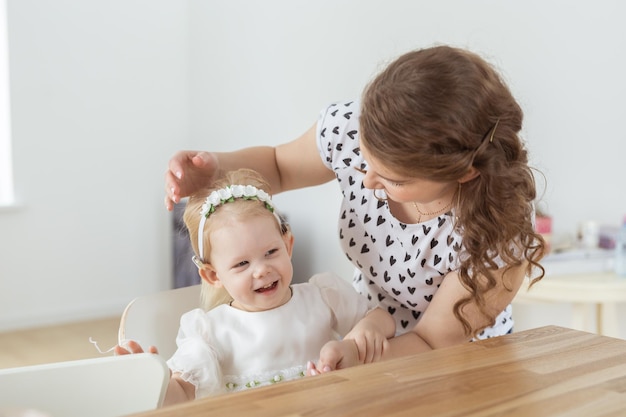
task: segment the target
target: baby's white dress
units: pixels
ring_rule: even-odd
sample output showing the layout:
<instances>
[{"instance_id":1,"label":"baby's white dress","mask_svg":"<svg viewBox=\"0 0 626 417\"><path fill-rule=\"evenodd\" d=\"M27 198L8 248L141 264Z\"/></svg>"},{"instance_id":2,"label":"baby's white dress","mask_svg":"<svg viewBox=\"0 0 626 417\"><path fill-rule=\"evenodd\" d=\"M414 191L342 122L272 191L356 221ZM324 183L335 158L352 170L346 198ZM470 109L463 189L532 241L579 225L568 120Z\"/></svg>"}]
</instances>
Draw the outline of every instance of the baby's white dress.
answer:
<instances>
[{"instance_id":1,"label":"baby's white dress","mask_svg":"<svg viewBox=\"0 0 626 417\"><path fill-rule=\"evenodd\" d=\"M177 339L177 350L167 363L173 372L181 372L183 379L196 386L196 398L271 384L304 376L307 361L317 361L321 347L327 342L345 335L368 311L367 300L353 289L349 283L330 273L316 274L306 283L292 285L293 295L289 302L275 309L259 312L242 311L226 304L206 312L201 309L195 309L183 315Z\"/></svg>"}]
</instances>

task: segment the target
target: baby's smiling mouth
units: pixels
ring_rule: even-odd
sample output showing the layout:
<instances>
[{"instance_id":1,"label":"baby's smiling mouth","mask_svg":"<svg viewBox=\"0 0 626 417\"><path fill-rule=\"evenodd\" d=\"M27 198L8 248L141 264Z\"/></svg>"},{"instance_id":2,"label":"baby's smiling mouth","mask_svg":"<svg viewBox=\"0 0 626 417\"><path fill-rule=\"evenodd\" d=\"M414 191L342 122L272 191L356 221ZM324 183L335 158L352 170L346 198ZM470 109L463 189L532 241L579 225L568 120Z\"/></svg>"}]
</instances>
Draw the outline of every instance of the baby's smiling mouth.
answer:
<instances>
[{"instance_id":1,"label":"baby's smiling mouth","mask_svg":"<svg viewBox=\"0 0 626 417\"><path fill-rule=\"evenodd\" d=\"M260 293L274 289L278 284L278 281L274 281L274 282L256 290L254 291Z\"/></svg>"}]
</instances>

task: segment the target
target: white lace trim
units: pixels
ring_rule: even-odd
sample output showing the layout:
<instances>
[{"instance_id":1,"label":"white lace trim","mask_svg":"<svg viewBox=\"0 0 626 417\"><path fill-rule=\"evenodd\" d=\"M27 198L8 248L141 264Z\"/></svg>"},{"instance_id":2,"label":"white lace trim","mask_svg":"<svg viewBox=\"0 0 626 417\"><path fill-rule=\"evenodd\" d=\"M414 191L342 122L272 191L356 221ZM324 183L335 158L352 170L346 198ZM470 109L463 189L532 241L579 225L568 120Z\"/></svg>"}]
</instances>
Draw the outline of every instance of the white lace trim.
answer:
<instances>
[{"instance_id":1,"label":"white lace trim","mask_svg":"<svg viewBox=\"0 0 626 417\"><path fill-rule=\"evenodd\" d=\"M277 371L271 371L257 374L241 376L235 375L225 375L223 379L225 384L225 387L228 392L242 391L247 389L270 385L281 382L300 378L305 376L306 366L302 365L289 368Z\"/></svg>"}]
</instances>

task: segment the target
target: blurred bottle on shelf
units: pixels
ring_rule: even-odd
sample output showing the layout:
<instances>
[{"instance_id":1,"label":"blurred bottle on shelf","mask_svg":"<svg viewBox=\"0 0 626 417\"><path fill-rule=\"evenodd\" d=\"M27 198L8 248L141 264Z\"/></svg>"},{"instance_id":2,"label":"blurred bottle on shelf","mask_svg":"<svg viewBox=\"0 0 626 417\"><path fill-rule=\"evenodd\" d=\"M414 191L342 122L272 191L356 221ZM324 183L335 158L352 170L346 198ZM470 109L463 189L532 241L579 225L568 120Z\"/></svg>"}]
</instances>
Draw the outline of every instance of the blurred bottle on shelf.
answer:
<instances>
[{"instance_id":1,"label":"blurred bottle on shelf","mask_svg":"<svg viewBox=\"0 0 626 417\"><path fill-rule=\"evenodd\" d=\"M622 224L617 234L615 246L615 271L617 275L621 276L626 277L626 215L622 222Z\"/></svg>"}]
</instances>

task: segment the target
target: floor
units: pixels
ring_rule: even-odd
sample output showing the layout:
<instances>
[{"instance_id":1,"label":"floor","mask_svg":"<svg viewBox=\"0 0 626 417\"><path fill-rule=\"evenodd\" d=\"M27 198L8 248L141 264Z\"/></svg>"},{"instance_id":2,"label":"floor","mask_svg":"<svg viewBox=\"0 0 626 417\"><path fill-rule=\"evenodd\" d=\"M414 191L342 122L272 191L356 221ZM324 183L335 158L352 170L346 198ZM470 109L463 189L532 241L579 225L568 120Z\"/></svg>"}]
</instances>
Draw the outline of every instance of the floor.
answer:
<instances>
[{"instance_id":1,"label":"floor","mask_svg":"<svg viewBox=\"0 0 626 417\"><path fill-rule=\"evenodd\" d=\"M0 333L0 368L6 368L54 362L92 358L102 356L89 339L95 340L102 351L106 351L117 343L117 334L120 317L114 317L90 321L71 323L46 327ZM104 355L112 355L111 351Z\"/></svg>"}]
</instances>

